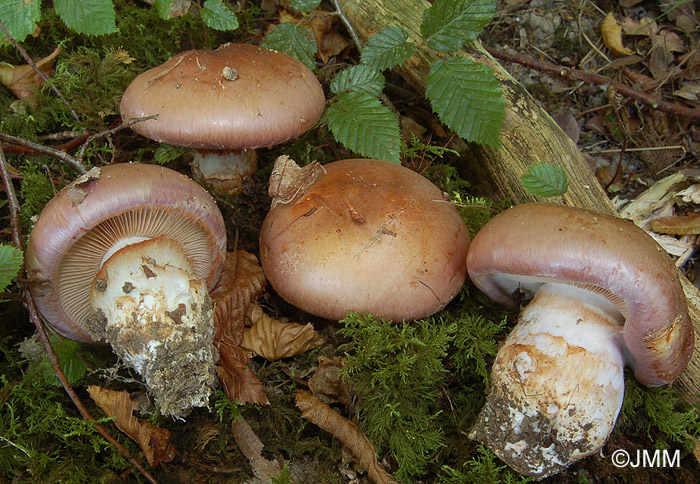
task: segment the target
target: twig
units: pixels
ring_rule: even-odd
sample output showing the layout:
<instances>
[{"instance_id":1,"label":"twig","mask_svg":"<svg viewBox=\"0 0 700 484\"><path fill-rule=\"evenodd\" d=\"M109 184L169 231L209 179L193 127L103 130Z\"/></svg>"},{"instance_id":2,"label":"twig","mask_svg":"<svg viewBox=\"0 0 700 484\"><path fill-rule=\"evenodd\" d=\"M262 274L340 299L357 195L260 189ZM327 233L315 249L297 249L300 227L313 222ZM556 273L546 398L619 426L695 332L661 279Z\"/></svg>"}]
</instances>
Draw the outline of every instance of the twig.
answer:
<instances>
[{"instance_id":1,"label":"twig","mask_svg":"<svg viewBox=\"0 0 700 484\"><path fill-rule=\"evenodd\" d=\"M9 33L0 19L0 29L20 53L30 67L31 66L44 81L47 82L56 95L60 98L69 109L75 120L80 124L81 121L77 114L73 109L71 105L54 85L50 83L48 78L36 65L29 55Z\"/></svg>"},{"instance_id":2,"label":"twig","mask_svg":"<svg viewBox=\"0 0 700 484\"><path fill-rule=\"evenodd\" d=\"M128 128L137 123L153 119L158 119L158 114L130 119L127 122L115 127L89 136L82 145L78 154L77 160L82 163L87 146L96 139L110 135L124 129Z\"/></svg>"},{"instance_id":3,"label":"twig","mask_svg":"<svg viewBox=\"0 0 700 484\"><path fill-rule=\"evenodd\" d=\"M100 435L113 445L143 476L150 484L158 484L148 471L135 459L127 449L108 433L106 429L94 419L75 392L72 386L66 377L62 369L56 353L50 342L49 337L42 323L33 300L24 281L19 280L24 301L28 311L30 321L34 324L45 349L48 358L54 370L57 377L71 400L80 413L84 420L91 422ZM10 220L12 227L13 241L18 250L23 250L19 220L19 206L9 174L6 160L1 146L0 149L0 172L9 203Z\"/></svg>"},{"instance_id":4,"label":"twig","mask_svg":"<svg viewBox=\"0 0 700 484\"><path fill-rule=\"evenodd\" d=\"M17 137L5 134L0 132L0 141L4 141L35 150L36 152L51 155L61 160L74 167L79 173L83 174L87 173L87 169L82 164L79 160L68 154L62 151Z\"/></svg>"},{"instance_id":5,"label":"twig","mask_svg":"<svg viewBox=\"0 0 700 484\"><path fill-rule=\"evenodd\" d=\"M624 84L601 75L589 73L571 68L567 68L519 54L502 51L494 48L485 46L486 50L494 57L511 62L514 62L539 71L558 76L571 81L581 81L602 86L607 85L625 97L636 100L653 108L679 116L695 119L700 119L700 110L665 101L634 89Z\"/></svg>"},{"instance_id":6,"label":"twig","mask_svg":"<svg viewBox=\"0 0 700 484\"><path fill-rule=\"evenodd\" d=\"M333 0L333 3L336 10L335 14L339 17L345 26L349 33L358 52L362 52L362 43L360 39L349 20L347 18L343 13L338 0Z\"/></svg>"}]
</instances>

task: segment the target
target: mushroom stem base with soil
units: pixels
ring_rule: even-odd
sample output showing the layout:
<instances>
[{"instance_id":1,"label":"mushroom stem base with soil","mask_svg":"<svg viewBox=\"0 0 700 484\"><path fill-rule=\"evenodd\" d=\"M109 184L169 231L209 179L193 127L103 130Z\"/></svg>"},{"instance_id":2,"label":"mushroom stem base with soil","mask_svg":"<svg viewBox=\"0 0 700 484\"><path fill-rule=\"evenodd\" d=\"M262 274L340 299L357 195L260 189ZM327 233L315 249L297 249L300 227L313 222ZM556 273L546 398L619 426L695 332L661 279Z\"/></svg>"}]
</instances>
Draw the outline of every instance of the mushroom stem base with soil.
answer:
<instances>
[{"instance_id":1,"label":"mushroom stem base with soil","mask_svg":"<svg viewBox=\"0 0 700 484\"><path fill-rule=\"evenodd\" d=\"M196 150L192 164L193 177L208 186L218 195L230 195L240 193L243 186L243 181L253 175L257 169L257 152L253 149L245 149L241 150Z\"/></svg>"},{"instance_id":2,"label":"mushroom stem base with soil","mask_svg":"<svg viewBox=\"0 0 700 484\"><path fill-rule=\"evenodd\" d=\"M539 479L558 473L573 462L600 450L613 428L622 404L624 393L624 357L620 347L624 317L614 304L602 295L576 286L546 282L538 290L533 300L522 311L518 323L499 351L491 373L490 389L487 402L469 436L487 445L503 460L518 472Z\"/></svg>"},{"instance_id":3,"label":"mushroom stem base with soil","mask_svg":"<svg viewBox=\"0 0 700 484\"><path fill-rule=\"evenodd\" d=\"M194 277L180 244L163 236L125 246L105 260L93 283L91 302L95 315L88 322L88 329L93 338L106 340L123 362L141 374L160 408L161 413L178 418L186 416L193 407L206 406L216 383L215 364L219 356L214 345L213 307L205 284Z\"/></svg>"}]
</instances>

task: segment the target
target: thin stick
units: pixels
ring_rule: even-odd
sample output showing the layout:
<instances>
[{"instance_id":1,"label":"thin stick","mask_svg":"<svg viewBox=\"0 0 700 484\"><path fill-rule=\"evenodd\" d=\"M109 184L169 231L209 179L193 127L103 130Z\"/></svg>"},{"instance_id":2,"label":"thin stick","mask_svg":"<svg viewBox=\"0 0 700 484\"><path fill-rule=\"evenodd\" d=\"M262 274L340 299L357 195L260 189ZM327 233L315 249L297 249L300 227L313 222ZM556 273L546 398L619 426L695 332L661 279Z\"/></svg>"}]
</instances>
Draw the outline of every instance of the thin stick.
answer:
<instances>
[{"instance_id":1,"label":"thin stick","mask_svg":"<svg viewBox=\"0 0 700 484\"><path fill-rule=\"evenodd\" d=\"M148 471L135 459L127 449L108 433L106 429L94 419L75 392L72 386L64 374L57 356L39 316L38 311L29 292L25 282L20 281L23 296L29 315L29 319L35 326L44 346L45 351L58 379L71 400L80 413L84 420L91 422L97 431L121 453L144 477L150 484L158 484ZM0 172L10 206L10 220L12 227L13 241L18 250L23 250L19 226L19 206L7 167L7 163L1 146L0 149Z\"/></svg>"},{"instance_id":2,"label":"thin stick","mask_svg":"<svg viewBox=\"0 0 700 484\"><path fill-rule=\"evenodd\" d=\"M48 154L65 162L75 168L79 173L83 174L87 173L87 170L79 160L64 152L51 147L35 143L25 139L5 134L0 132L0 141L11 143L31 149L39 153Z\"/></svg>"},{"instance_id":3,"label":"thin stick","mask_svg":"<svg viewBox=\"0 0 700 484\"><path fill-rule=\"evenodd\" d=\"M71 105L54 85L50 83L48 78L36 65L29 55L9 33L0 19L0 29L20 53L27 63L27 64L33 68L44 81L48 83L51 88L55 93L66 105L77 122L80 123L81 121L77 114L73 109Z\"/></svg>"},{"instance_id":4,"label":"thin stick","mask_svg":"<svg viewBox=\"0 0 700 484\"><path fill-rule=\"evenodd\" d=\"M78 162L82 162L86 149L89 144L96 139L110 135L122 130L128 128L137 123L153 119L158 119L158 114L136 118L129 119L127 122L115 127L89 136L86 140L82 145L77 158Z\"/></svg>"},{"instance_id":5,"label":"thin stick","mask_svg":"<svg viewBox=\"0 0 700 484\"><path fill-rule=\"evenodd\" d=\"M601 86L608 85L625 97L636 100L653 108L679 116L695 119L700 119L700 110L689 108L685 106L668 102L632 88L622 83L601 75L589 73L571 68L567 68L519 54L508 52L485 46L486 50L493 56L506 61L518 63L539 71L558 76L571 81L581 81Z\"/></svg>"}]
</instances>

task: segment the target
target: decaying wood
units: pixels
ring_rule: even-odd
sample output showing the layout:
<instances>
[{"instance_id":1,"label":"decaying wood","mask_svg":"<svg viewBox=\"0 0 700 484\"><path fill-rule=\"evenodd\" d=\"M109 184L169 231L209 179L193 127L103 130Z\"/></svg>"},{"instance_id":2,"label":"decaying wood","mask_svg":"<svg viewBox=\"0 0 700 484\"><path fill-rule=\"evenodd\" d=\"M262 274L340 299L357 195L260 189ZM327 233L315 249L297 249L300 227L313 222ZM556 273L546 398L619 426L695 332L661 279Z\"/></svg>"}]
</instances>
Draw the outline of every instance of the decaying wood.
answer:
<instances>
[{"instance_id":1,"label":"decaying wood","mask_svg":"<svg viewBox=\"0 0 700 484\"><path fill-rule=\"evenodd\" d=\"M599 212L617 215L605 192L593 175L587 163L575 145L527 92L477 41L455 54L491 67L500 82L506 104L506 111L501 133L501 144L500 148L470 145L463 161L472 169L482 169L499 195L510 199L517 204L535 201L545 201L594 210ZM338 0L337 4L364 44L370 36L389 26L398 26L408 32L409 38L417 47L414 55L395 70L411 84L421 90L425 89L426 77L432 65L438 58L437 53L427 48L420 35L420 26L424 10L430 6L426 0ZM530 164L546 162L563 167L571 182L565 196L544 200L527 192L520 182L521 175L527 172ZM683 276L683 285L689 301L690 315L696 330L695 351L687 368L674 385L685 398L695 403L700 403L700 292Z\"/></svg>"}]
</instances>

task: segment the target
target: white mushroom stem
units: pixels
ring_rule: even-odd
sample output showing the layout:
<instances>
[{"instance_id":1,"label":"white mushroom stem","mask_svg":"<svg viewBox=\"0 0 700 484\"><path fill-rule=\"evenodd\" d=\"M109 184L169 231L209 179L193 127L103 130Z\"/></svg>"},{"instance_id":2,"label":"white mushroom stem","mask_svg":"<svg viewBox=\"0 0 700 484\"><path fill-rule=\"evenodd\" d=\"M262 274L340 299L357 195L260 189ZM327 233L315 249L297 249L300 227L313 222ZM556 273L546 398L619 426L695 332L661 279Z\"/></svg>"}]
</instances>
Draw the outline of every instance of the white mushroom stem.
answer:
<instances>
[{"instance_id":1,"label":"white mushroom stem","mask_svg":"<svg viewBox=\"0 0 700 484\"><path fill-rule=\"evenodd\" d=\"M539 479L559 472L574 461L599 451L613 428L622 404L624 392L624 357L619 344L624 318L614 305L603 296L581 288L562 284L548 283L540 287L532 301L522 311L519 322L500 349L493 367L487 402L469 436L488 445L498 456L520 473Z\"/></svg>"},{"instance_id":2,"label":"white mushroom stem","mask_svg":"<svg viewBox=\"0 0 700 484\"><path fill-rule=\"evenodd\" d=\"M214 369L218 354L213 344L214 333L212 304L205 284L194 277L180 245L170 239L156 238L125 246L117 251L103 264L94 281L90 300L96 316L89 321L89 331L95 339L105 338L122 361L142 375L150 391L159 405L161 413L180 418L186 415L192 407L206 406L217 381Z\"/></svg>"},{"instance_id":3,"label":"white mushroom stem","mask_svg":"<svg viewBox=\"0 0 700 484\"><path fill-rule=\"evenodd\" d=\"M192 165L193 176L210 187L216 193L220 195L235 194L242 190L243 181L251 176L257 169L257 155L254 149L242 150L222 150L218 151L208 150L196 150Z\"/></svg>"}]
</instances>

